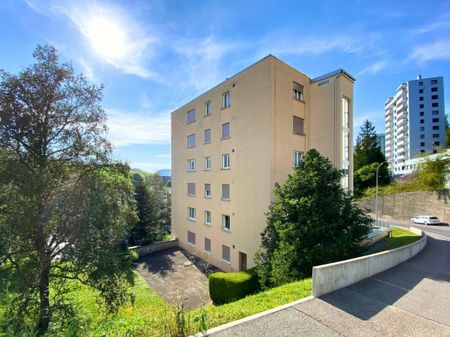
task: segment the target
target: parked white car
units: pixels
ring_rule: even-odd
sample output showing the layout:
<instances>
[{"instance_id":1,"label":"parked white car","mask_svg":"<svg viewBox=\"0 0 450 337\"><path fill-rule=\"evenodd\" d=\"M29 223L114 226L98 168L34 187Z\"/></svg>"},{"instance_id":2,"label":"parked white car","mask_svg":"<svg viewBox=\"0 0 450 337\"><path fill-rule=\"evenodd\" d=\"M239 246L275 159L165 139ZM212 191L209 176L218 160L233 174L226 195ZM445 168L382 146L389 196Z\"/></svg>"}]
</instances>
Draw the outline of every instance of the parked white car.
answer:
<instances>
[{"instance_id":1,"label":"parked white car","mask_svg":"<svg viewBox=\"0 0 450 337\"><path fill-rule=\"evenodd\" d=\"M435 224L439 224L441 223L439 219L435 216L429 215L420 215L413 218L411 218L411 223L421 224L428 225Z\"/></svg>"}]
</instances>

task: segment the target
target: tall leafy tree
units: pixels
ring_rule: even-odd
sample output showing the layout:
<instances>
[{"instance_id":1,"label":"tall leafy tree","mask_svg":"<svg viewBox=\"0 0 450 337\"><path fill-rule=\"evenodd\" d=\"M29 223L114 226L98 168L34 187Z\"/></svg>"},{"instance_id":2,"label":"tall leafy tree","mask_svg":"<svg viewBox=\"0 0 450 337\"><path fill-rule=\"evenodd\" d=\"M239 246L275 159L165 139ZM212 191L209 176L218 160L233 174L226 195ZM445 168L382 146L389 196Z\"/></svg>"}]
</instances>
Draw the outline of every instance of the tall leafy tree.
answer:
<instances>
[{"instance_id":1,"label":"tall leafy tree","mask_svg":"<svg viewBox=\"0 0 450 337\"><path fill-rule=\"evenodd\" d=\"M385 157L377 143L377 136L373 125L369 120L364 120L357 138L354 157L354 179L355 193L358 194L368 187L375 186L376 182L376 167L387 159ZM389 182L388 164L385 164L379 168L379 183L384 184Z\"/></svg>"},{"instance_id":2,"label":"tall leafy tree","mask_svg":"<svg viewBox=\"0 0 450 337\"><path fill-rule=\"evenodd\" d=\"M256 257L258 272L264 285L279 285L312 274L312 266L358 256L361 252L360 242L367 233L370 220L365 213L354 204L350 195L344 191L340 185L341 172L335 168L327 158L321 156L315 149L307 152L301 162L299 167L290 175L282 186L276 186L274 192L274 202L270 205L267 217L267 228L263 231L261 248Z\"/></svg>"},{"instance_id":3,"label":"tall leafy tree","mask_svg":"<svg viewBox=\"0 0 450 337\"><path fill-rule=\"evenodd\" d=\"M144 177L137 173L133 175L133 181L135 188L135 195L139 220L131 230L130 239L130 244L148 244L157 241L163 240L166 235L170 233L170 196L163 178L157 174L152 175L148 175Z\"/></svg>"},{"instance_id":4,"label":"tall leafy tree","mask_svg":"<svg viewBox=\"0 0 450 337\"><path fill-rule=\"evenodd\" d=\"M16 276L11 288L15 292L14 304L10 310L18 325L26 318L37 320L36 330L39 335L47 331L52 315L68 307L64 297L64 285L67 280L75 280L96 288L107 306L113 310L127 298L123 281L128 274L130 264L119 243L126 235L129 225L135 221L133 190L126 166L112 163L110 159L111 147L105 136L106 128L106 116L101 106L102 87L90 85L82 75L76 75L71 65L60 63L56 50L50 46L38 46L33 55L36 61L17 75L0 71L0 269L9 271L1 275Z\"/></svg>"}]
</instances>

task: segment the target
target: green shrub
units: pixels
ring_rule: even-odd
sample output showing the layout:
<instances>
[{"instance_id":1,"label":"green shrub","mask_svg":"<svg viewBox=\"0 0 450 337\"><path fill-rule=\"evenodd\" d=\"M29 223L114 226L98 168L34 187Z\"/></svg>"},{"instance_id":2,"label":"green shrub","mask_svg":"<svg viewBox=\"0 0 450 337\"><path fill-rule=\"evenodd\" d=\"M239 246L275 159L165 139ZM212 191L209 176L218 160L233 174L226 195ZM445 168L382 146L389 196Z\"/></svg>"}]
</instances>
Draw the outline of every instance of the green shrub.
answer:
<instances>
[{"instance_id":1,"label":"green shrub","mask_svg":"<svg viewBox=\"0 0 450 337\"><path fill-rule=\"evenodd\" d=\"M220 272L212 273L209 277L209 290L210 296L214 304L225 304L237 300L254 293L260 290L259 280L255 268L243 272L229 273Z\"/></svg>"}]
</instances>

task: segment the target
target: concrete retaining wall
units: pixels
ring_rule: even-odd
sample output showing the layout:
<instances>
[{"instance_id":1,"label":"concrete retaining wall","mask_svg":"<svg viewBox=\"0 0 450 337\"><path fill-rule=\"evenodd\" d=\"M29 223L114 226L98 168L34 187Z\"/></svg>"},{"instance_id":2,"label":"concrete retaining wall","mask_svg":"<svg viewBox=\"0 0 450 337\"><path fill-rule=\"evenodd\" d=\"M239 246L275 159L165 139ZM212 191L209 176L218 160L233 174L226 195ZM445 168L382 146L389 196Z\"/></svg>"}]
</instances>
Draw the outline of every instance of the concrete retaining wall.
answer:
<instances>
[{"instance_id":1,"label":"concrete retaining wall","mask_svg":"<svg viewBox=\"0 0 450 337\"><path fill-rule=\"evenodd\" d=\"M448 210L447 208L450 201L450 193L447 189L443 191L435 192L410 192L397 194L393 195L379 196L379 213L380 217L388 217L400 220L409 220L416 215L427 214L431 214L437 216L442 222L450 223L450 207ZM361 207L368 209L373 213L375 213L375 199L358 202Z\"/></svg>"},{"instance_id":2,"label":"concrete retaining wall","mask_svg":"<svg viewBox=\"0 0 450 337\"><path fill-rule=\"evenodd\" d=\"M317 266L313 267L313 296L317 297L331 292L341 288L345 287L393 267L405 261L419 253L426 245L426 235L421 230L411 227L409 230L423 237L419 240L406 246L395 249L369 255L361 257L324 265Z\"/></svg>"},{"instance_id":3,"label":"concrete retaining wall","mask_svg":"<svg viewBox=\"0 0 450 337\"><path fill-rule=\"evenodd\" d=\"M138 252L139 256L143 256L148 255L152 253L171 248L179 246L178 245L178 239L174 239L172 240L156 242L150 245L145 246L141 246L131 247L129 248L135 250Z\"/></svg>"}]
</instances>

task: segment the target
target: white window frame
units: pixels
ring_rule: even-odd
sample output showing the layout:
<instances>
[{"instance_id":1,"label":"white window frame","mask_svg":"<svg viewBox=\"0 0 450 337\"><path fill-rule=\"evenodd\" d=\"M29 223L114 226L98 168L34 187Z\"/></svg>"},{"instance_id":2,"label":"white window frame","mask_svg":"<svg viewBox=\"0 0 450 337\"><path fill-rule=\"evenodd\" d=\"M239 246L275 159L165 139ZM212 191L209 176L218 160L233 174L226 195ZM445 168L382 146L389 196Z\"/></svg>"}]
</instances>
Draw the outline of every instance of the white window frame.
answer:
<instances>
[{"instance_id":1,"label":"white window frame","mask_svg":"<svg viewBox=\"0 0 450 337\"><path fill-rule=\"evenodd\" d=\"M187 208L188 212L188 220L192 221L196 221L196 209L192 207L189 207Z\"/></svg>"},{"instance_id":2,"label":"white window frame","mask_svg":"<svg viewBox=\"0 0 450 337\"><path fill-rule=\"evenodd\" d=\"M212 161L211 156L205 156L204 159L204 170L206 171L210 171L212 168ZM209 163L209 167L208 165Z\"/></svg>"},{"instance_id":3,"label":"white window frame","mask_svg":"<svg viewBox=\"0 0 450 337\"><path fill-rule=\"evenodd\" d=\"M230 154L228 153L224 154L222 154L222 169L226 170L231 168L230 159Z\"/></svg>"},{"instance_id":4,"label":"white window frame","mask_svg":"<svg viewBox=\"0 0 450 337\"><path fill-rule=\"evenodd\" d=\"M205 117L207 117L212 115L211 105L211 101L209 101L205 102L204 118Z\"/></svg>"},{"instance_id":5,"label":"white window frame","mask_svg":"<svg viewBox=\"0 0 450 337\"><path fill-rule=\"evenodd\" d=\"M304 152L300 151L293 151L293 155L292 162L293 167L299 167L302 159L304 155Z\"/></svg>"},{"instance_id":6,"label":"white window frame","mask_svg":"<svg viewBox=\"0 0 450 337\"><path fill-rule=\"evenodd\" d=\"M222 214L222 230L227 232L231 232L231 216L226 214ZM226 218L230 219L229 220L229 228L226 228Z\"/></svg>"},{"instance_id":7,"label":"white window frame","mask_svg":"<svg viewBox=\"0 0 450 337\"><path fill-rule=\"evenodd\" d=\"M204 224L210 226L211 226L212 222L212 216L211 211L207 210L205 210L204 213ZM209 220L208 218L209 216Z\"/></svg>"},{"instance_id":8,"label":"white window frame","mask_svg":"<svg viewBox=\"0 0 450 337\"><path fill-rule=\"evenodd\" d=\"M210 198L212 197L211 184L209 183L205 183L204 186L204 197L206 198ZM209 185L209 194L207 193L208 189L207 191L207 185Z\"/></svg>"},{"instance_id":9,"label":"white window frame","mask_svg":"<svg viewBox=\"0 0 450 337\"><path fill-rule=\"evenodd\" d=\"M196 160L194 159L188 159L187 162L187 171L190 172L195 172L196 170Z\"/></svg>"},{"instance_id":10,"label":"white window frame","mask_svg":"<svg viewBox=\"0 0 450 337\"><path fill-rule=\"evenodd\" d=\"M223 93L222 100L222 107L223 109L227 108L231 106L231 98L230 91L226 91L228 92Z\"/></svg>"}]
</instances>

